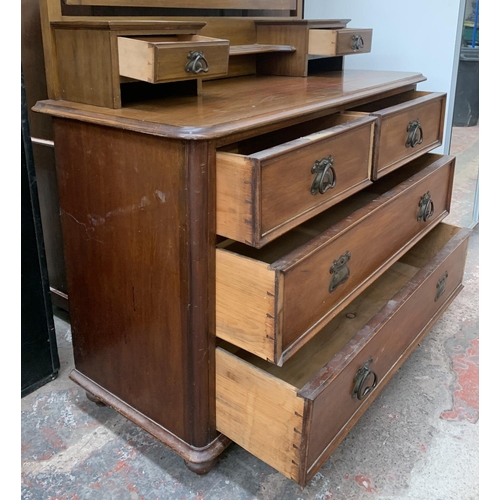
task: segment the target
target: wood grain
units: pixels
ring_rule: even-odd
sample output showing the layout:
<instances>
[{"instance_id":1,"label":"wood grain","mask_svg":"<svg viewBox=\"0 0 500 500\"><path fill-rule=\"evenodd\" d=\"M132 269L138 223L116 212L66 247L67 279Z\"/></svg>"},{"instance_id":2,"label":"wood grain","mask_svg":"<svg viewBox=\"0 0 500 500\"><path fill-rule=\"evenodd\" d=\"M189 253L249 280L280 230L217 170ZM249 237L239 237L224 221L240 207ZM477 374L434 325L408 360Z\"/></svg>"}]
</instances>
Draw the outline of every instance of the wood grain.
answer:
<instances>
[{"instance_id":1,"label":"wood grain","mask_svg":"<svg viewBox=\"0 0 500 500\"><path fill-rule=\"evenodd\" d=\"M355 106L381 95L401 92L423 80L423 76L417 73L406 73L377 71L348 70L310 77L306 79L270 76L251 76L205 82L202 96L181 98L168 97L132 103L121 109L114 110L65 101L42 101L37 103L34 110L54 116L70 118L153 135L190 140L223 138L218 145L231 143L244 138L257 135Z\"/></svg>"},{"instance_id":2,"label":"wood grain","mask_svg":"<svg viewBox=\"0 0 500 500\"><path fill-rule=\"evenodd\" d=\"M295 388L266 374L221 348L216 348L216 389L217 395L216 399L217 429L223 434L288 477L297 481L299 476L300 450L301 446L304 408L304 401L297 397Z\"/></svg>"},{"instance_id":3,"label":"wood grain","mask_svg":"<svg viewBox=\"0 0 500 500\"><path fill-rule=\"evenodd\" d=\"M89 5L130 7L155 7L172 8L231 9L248 9L281 10L295 10L297 6L297 0L199 0L190 0L188 7L185 0L64 0L67 5Z\"/></svg>"},{"instance_id":4,"label":"wood grain","mask_svg":"<svg viewBox=\"0 0 500 500\"><path fill-rule=\"evenodd\" d=\"M58 29L54 31L57 47L57 61L61 98L73 101L111 108L117 108L121 107L120 90L118 75L118 59L114 53L116 41L116 37L109 32L98 30L78 30Z\"/></svg>"},{"instance_id":5,"label":"wood grain","mask_svg":"<svg viewBox=\"0 0 500 500\"><path fill-rule=\"evenodd\" d=\"M372 29L357 29L347 28L345 29L309 29L309 46L308 53L312 55L338 56L349 55L360 53L367 53L371 51L372 37ZM352 38L357 35L362 36L364 43L363 49L356 50L352 48Z\"/></svg>"},{"instance_id":6,"label":"wood grain","mask_svg":"<svg viewBox=\"0 0 500 500\"><path fill-rule=\"evenodd\" d=\"M98 17L66 18L66 17L61 20L54 20L51 24L52 27L62 29L86 29L119 31L121 35L126 33L133 34L136 32L143 33L149 33L152 35L158 35L172 33L183 33L194 34L203 28L207 24L202 21L170 20L164 20L147 18L143 19L132 18L114 19L107 19Z\"/></svg>"},{"instance_id":7,"label":"wood grain","mask_svg":"<svg viewBox=\"0 0 500 500\"><path fill-rule=\"evenodd\" d=\"M216 252L216 333L218 337L257 354L265 359L275 359L275 342L274 323L277 306L275 298L275 273L268 269L266 264L249 259L242 258L219 247Z\"/></svg>"},{"instance_id":8,"label":"wood grain","mask_svg":"<svg viewBox=\"0 0 500 500\"><path fill-rule=\"evenodd\" d=\"M227 149L245 152L253 146L268 146L266 150L241 155L223 152L217 154L218 183L221 183L217 233L259 248L304 221L367 186L370 182L373 127L374 119L337 114L321 120L319 124L310 122L292 128L281 130L279 134L266 137L259 136L249 144L243 144ZM332 156L337 180L335 187L322 194L311 195L311 186L316 175L311 170L315 162ZM310 132L326 124L327 128L318 132Z\"/></svg>"},{"instance_id":9,"label":"wood grain","mask_svg":"<svg viewBox=\"0 0 500 500\"><path fill-rule=\"evenodd\" d=\"M392 171L416 157L439 146L443 139L443 120L446 104L446 94L417 91L411 91L385 99L376 101L354 109L358 111L367 112L379 117L376 136L374 160L374 180ZM423 142L412 148L406 147L409 123L418 119L423 129Z\"/></svg>"},{"instance_id":10,"label":"wood grain","mask_svg":"<svg viewBox=\"0 0 500 500\"><path fill-rule=\"evenodd\" d=\"M272 54L264 54L259 57L257 61L257 73L265 75L296 76L306 77L307 73L308 35L308 30L306 25L271 25L258 23L256 27L257 29L257 43L261 44L284 45L290 45L296 48L295 52L288 54L284 53Z\"/></svg>"},{"instance_id":11,"label":"wood grain","mask_svg":"<svg viewBox=\"0 0 500 500\"><path fill-rule=\"evenodd\" d=\"M196 35L169 35L171 36L118 37L119 65L120 75L152 83L194 79L204 76L222 76L227 74L229 41ZM191 51L202 51L209 65L209 72L201 74L187 74L185 67L189 60L188 55Z\"/></svg>"},{"instance_id":12,"label":"wood grain","mask_svg":"<svg viewBox=\"0 0 500 500\"><path fill-rule=\"evenodd\" d=\"M75 365L77 370L132 407L192 446L203 447L215 438L214 350L215 306L211 301L215 293L214 277L215 259L215 213L209 209L214 201L215 183L208 178L215 173L205 143L196 143L187 149L184 143L76 122L55 120L56 154L71 312ZM214 194L207 190L200 186L213 186Z\"/></svg>"},{"instance_id":13,"label":"wood grain","mask_svg":"<svg viewBox=\"0 0 500 500\"><path fill-rule=\"evenodd\" d=\"M336 311L347 304L425 234L449 213L448 199L449 179L453 177L454 163L450 157L443 160L414 176L412 180L402 184L372 203L368 216L353 214L350 229L340 227L329 230L312 242L310 255L304 258L290 254L272 267L283 271L285 284L283 339L283 354L285 359L302 345L305 339L313 335L332 318ZM330 294L329 286L332 276L329 271L332 262L348 251L352 254L349 263L350 275L349 280ZM416 216L421 198L427 191L431 192L435 210L434 215L426 222L419 222ZM370 241L370 251L366 252L366 241Z\"/></svg>"},{"instance_id":14,"label":"wood grain","mask_svg":"<svg viewBox=\"0 0 500 500\"><path fill-rule=\"evenodd\" d=\"M309 479L343 437L342 432L346 425L352 426L361 416L399 365L402 357L406 358L416 346L418 341L429 330L430 326L443 312L443 307L449 304L448 299L453 297L461 288L469 231L465 231L450 240L449 244L424 267L352 340L349 344L332 359L325 368L324 372L332 375L313 396L312 386L317 386L317 381L311 382L311 388L305 387L300 394L305 397L308 392L314 399L314 406L312 414L309 454L307 461ZM376 372L379 379L378 387L363 401L351 397L354 375L361 365L369 359L373 359L370 369ZM445 293L438 301L434 300L436 292L436 282L446 272L448 273L447 286Z\"/></svg>"},{"instance_id":15,"label":"wood grain","mask_svg":"<svg viewBox=\"0 0 500 500\"><path fill-rule=\"evenodd\" d=\"M271 52L293 52L296 50L295 47L288 45L281 45L259 44L252 44L248 45L234 45L230 47L229 55L233 56L249 54L257 54Z\"/></svg>"},{"instance_id":16,"label":"wood grain","mask_svg":"<svg viewBox=\"0 0 500 500\"><path fill-rule=\"evenodd\" d=\"M441 224L429 234L410 253L418 258L418 266L410 259L397 262L366 290L290 361L280 368L272 365L248 353L225 344L217 348L217 427L225 434L249 451L303 486L309 481L402 363L460 290L464 269L469 231ZM378 374L378 385L363 401L352 397L355 375L360 366L372 357L370 368ZM448 274L446 292L435 302L436 282L446 270ZM295 468L290 475L286 468L291 447L298 455L298 478ZM299 410L290 404L297 402L297 396L304 399L305 407ZM303 416L303 425L300 430L296 422L289 422L295 417ZM298 437L289 431L292 426L301 433L301 441L293 441ZM289 430L284 432L283 421Z\"/></svg>"},{"instance_id":17,"label":"wood grain","mask_svg":"<svg viewBox=\"0 0 500 500\"><path fill-rule=\"evenodd\" d=\"M254 209L259 203L257 183L254 179L255 170L250 159L233 153L218 152L216 157L217 181L217 233L248 244L253 244L255 231L254 226L255 222Z\"/></svg>"},{"instance_id":18,"label":"wood grain","mask_svg":"<svg viewBox=\"0 0 500 500\"><path fill-rule=\"evenodd\" d=\"M258 250L236 243L228 244L224 251L233 252L235 258L241 257L245 264L270 264L269 269L275 272L277 280L283 280L283 296L276 296L276 304L281 304L281 309L269 314L274 318L280 318L280 322L274 321L275 338L280 339L281 347L276 349L276 357L271 361L280 366L327 324L339 310L352 301L403 254L436 225L449 213L449 189L454 170L454 158L429 155L416 162L403 172L396 172L385 180L331 208L322 217L312 219ZM349 251L352 256L348 264L350 275L347 281L332 292L328 290L333 275L329 272L334 260ZM241 304L245 303L246 283L241 281L236 289L241 272L234 266L227 270L227 276L218 275L217 279L231 284L225 285L240 297ZM246 330L244 321L239 325L238 342L231 341L240 346L246 336L254 338L257 324L267 324L270 318L261 313L252 315L252 330ZM420 198L429 191L434 202L434 215L425 222L417 220ZM225 314L229 316L238 315L240 306L232 310L229 304ZM366 241L370 241L370 252L366 252Z\"/></svg>"}]
</instances>

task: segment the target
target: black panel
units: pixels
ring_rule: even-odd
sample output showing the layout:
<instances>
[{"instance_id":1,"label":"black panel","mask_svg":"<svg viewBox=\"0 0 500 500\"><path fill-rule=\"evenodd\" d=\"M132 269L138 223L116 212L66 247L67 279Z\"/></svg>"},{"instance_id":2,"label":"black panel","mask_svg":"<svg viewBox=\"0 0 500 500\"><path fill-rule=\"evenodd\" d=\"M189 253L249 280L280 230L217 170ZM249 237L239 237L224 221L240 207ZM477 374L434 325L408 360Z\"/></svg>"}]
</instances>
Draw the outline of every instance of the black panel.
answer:
<instances>
[{"instance_id":1,"label":"black panel","mask_svg":"<svg viewBox=\"0 0 500 500\"><path fill-rule=\"evenodd\" d=\"M23 78L21 80L22 90L21 155L22 159L21 172L21 328L21 397L25 396L56 377L60 366L57 351L55 332L50 300L48 278L45 256L33 158Z\"/></svg>"}]
</instances>

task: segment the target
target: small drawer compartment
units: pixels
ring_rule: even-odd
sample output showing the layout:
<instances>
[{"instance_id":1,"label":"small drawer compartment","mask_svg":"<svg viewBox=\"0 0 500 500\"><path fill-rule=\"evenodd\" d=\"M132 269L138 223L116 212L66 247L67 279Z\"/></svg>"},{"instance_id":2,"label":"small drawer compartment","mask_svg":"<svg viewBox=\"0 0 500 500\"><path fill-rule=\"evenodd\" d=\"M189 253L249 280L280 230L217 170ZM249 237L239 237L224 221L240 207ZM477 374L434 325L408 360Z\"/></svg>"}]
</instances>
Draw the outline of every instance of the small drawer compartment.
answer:
<instances>
[{"instance_id":1,"label":"small drawer compartment","mask_svg":"<svg viewBox=\"0 0 500 500\"><path fill-rule=\"evenodd\" d=\"M390 175L282 236L259 250L228 240L219 244L216 250L216 336L280 366L302 346L321 330L333 317L449 213L455 158L429 154Z\"/></svg>"},{"instance_id":2,"label":"small drawer compartment","mask_svg":"<svg viewBox=\"0 0 500 500\"><path fill-rule=\"evenodd\" d=\"M353 111L365 112L378 117L375 139L374 160L374 180L390 172L411 160L441 145L443 138L443 128L446 104L446 94L417 91L409 91L386 99L378 100L357 108Z\"/></svg>"},{"instance_id":3,"label":"small drawer compartment","mask_svg":"<svg viewBox=\"0 0 500 500\"><path fill-rule=\"evenodd\" d=\"M226 75L228 67L229 51L229 41L197 35L179 35L157 36L118 36L119 75L151 83L160 83Z\"/></svg>"},{"instance_id":4,"label":"small drawer compartment","mask_svg":"<svg viewBox=\"0 0 500 500\"><path fill-rule=\"evenodd\" d=\"M355 54L368 53L371 51L372 39L372 29L362 29L346 28L344 29L309 29L309 38L308 53L311 55L336 56L341 56Z\"/></svg>"},{"instance_id":5,"label":"small drawer compartment","mask_svg":"<svg viewBox=\"0 0 500 500\"><path fill-rule=\"evenodd\" d=\"M258 248L315 215L359 191L370 184L371 160L375 117L346 114L333 115L297 125L235 144L218 151L216 157L217 179L217 234L224 236Z\"/></svg>"},{"instance_id":6,"label":"small drawer compartment","mask_svg":"<svg viewBox=\"0 0 500 500\"><path fill-rule=\"evenodd\" d=\"M462 280L470 231L441 223L380 277L289 361L280 368L224 342L216 350L216 426L220 432L288 477L304 486L310 480L395 372L463 287Z\"/></svg>"}]
</instances>

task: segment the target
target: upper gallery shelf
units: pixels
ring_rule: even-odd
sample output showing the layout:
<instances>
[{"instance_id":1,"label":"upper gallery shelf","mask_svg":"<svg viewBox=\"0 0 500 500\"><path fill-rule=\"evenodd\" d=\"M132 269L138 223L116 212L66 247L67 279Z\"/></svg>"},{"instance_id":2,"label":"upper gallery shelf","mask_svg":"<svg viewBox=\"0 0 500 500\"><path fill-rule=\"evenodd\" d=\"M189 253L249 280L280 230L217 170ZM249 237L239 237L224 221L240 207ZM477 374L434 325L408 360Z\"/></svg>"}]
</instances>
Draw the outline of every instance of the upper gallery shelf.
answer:
<instances>
[{"instance_id":1,"label":"upper gallery shelf","mask_svg":"<svg viewBox=\"0 0 500 500\"><path fill-rule=\"evenodd\" d=\"M175 8L226 9L265 10L281 10L288 11L297 9L297 0L190 0L188 7L185 0L65 0L65 4L72 5L103 6L136 7L152 7Z\"/></svg>"}]
</instances>

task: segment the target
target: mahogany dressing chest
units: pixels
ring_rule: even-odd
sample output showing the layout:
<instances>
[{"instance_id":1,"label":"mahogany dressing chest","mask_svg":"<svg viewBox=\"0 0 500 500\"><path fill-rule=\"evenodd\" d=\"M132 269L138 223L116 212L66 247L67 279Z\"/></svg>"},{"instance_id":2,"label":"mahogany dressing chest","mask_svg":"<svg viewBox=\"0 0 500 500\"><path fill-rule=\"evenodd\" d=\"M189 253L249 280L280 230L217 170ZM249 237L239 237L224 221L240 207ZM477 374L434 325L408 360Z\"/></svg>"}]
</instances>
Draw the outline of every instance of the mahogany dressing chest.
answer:
<instances>
[{"instance_id":1,"label":"mahogany dressing chest","mask_svg":"<svg viewBox=\"0 0 500 500\"><path fill-rule=\"evenodd\" d=\"M94 400L109 405L177 452L193 472L206 473L216 464L217 457L233 441L301 485L305 486L461 289L469 231L441 222L450 212L455 158L428 153L442 143L446 95L417 91L421 73L343 70L343 58L372 50L372 30L351 28L348 20L302 20L302 5L294 0L210 0L185 3L178 0L138 0L135 10L124 0L40 0L49 100L38 102L34 110L53 116L59 189L76 369L70 375Z\"/></svg>"}]
</instances>

